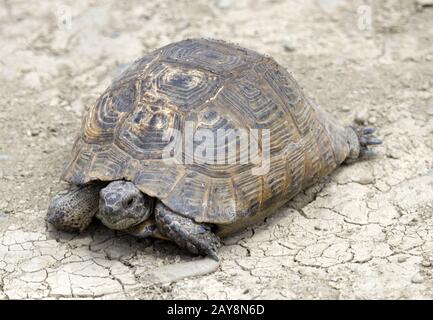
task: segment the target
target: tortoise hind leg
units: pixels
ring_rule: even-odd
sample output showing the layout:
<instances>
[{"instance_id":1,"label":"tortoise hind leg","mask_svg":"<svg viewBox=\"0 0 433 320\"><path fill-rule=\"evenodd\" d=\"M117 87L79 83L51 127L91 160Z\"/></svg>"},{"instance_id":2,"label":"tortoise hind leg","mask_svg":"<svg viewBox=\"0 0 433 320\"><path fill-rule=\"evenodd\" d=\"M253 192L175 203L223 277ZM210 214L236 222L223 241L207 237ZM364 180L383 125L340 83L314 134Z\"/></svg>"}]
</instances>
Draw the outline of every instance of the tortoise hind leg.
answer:
<instances>
[{"instance_id":1,"label":"tortoise hind leg","mask_svg":"<svg viewBox=\"0 0 433 320\"><path fill-rule=\"evenodd\" d=\"M382 144L382 140L376 138L372 136L375 130L374 128L370 127L363 127L359 128L351 127L347 127L347 139L349 144L350 150L349 154L345 162L350 163L360 160L376 156L376 152L368 148L369 146Z\"/></svg>"},{"instance_id":2,"label":"tortoise hind leg","mask_svg":"<svg viewBox=\"0 0 433 320\"><path fill-rule=\"evenodd\" d=\"M206 255L215 260L218 261L217 250L220 245L219 239L211 230L209 225L197 223L191 219L180 215L172 211L159 201L155 208L155 218L159 231L168 238L180 246L187 249L194 254Z\"/></svg>"},{"instance_id":3,"label":"tortoise hind leg","mask_svg":"<svg viewBox=\"0 0 433 320\"><path fill-rule=\"evenodd\" d=\"M58 229L66 231L75 231L82 232L91 222L99 207L99 192L102 187L102 184L89 184L70 191L65 194L58 195L53 198L49 206L47 214L47 221L53 225Z\"/></svg>"}]
</instances>

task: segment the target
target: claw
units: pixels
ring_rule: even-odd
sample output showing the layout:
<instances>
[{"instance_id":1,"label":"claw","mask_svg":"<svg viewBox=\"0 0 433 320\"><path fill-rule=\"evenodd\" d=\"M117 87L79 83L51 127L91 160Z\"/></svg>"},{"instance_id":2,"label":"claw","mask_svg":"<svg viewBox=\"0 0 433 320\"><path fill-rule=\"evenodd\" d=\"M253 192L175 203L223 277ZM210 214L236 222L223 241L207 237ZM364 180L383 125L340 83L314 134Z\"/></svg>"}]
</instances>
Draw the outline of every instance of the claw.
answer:
<instances>
[{"instance_id":1,"label":"claw","mask_svg":"<svg viewBox=\"0 0 433 320\"><path fill-rule=\"evenodd\" d=\"M371 137L364 135L363 135L359 137L359 142L361 146L376 145L382 144L384 142L380 139L376 139L378 138Z\"/></svg>"},{"instance_id":2,"label":"claw","mask_svg":"<svg viewBox=\"0 0 433 320\"><path fill-rule=\"evenodd\" d=\"M369 137L367 140L366 144L369 145L378 145L383 143L383 141L382 140L377 138Z\"/></svg>"},{"instance_id":3,"label":"claw","mask_svg":"<svg viewBox=\"0 0 433 320\"><path fill-rule=\"evenodd\" d=\"M196 240L192 239L192 241L193 245L197 248L198 252L202 254L202 255L206 255L212 259L218 262L219 261L219 257L217 255L217 248L219 247L219 243L215 235L215 239L214 239L210 241L205 241L202 239Z\"/></svg>"},{"instance_id":4,"label":"claw","mask_svg":"<svg viewBox=\"0 0 433 320\"><path fill-rule=\"evenodd\" d=\"M366 127L361 130L363 130L363 134L365 135L374 133L375 132L375 128L371 127Z\"/></svg>"},{"instance_id":5,"label":"claw","mask_svg":"<svg viewBox=\"0 0 433 320\"><path fill-rule=\"evenodd\" d=\"M219 262L219 258L216 253L215 251L210 249L211 250L209 250L206 252L207 256L216 261Z\"/></svg>"}]
</instances>

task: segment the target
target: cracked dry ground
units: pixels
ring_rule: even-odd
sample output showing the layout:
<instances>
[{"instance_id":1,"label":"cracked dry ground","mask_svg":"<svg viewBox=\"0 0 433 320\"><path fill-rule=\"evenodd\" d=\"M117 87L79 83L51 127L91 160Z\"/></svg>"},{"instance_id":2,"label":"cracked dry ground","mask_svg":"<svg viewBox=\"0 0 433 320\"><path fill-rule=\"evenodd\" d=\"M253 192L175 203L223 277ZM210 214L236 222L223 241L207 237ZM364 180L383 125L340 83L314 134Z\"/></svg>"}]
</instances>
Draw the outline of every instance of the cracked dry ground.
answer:
<instances>
[{"instance_id":1,"label":"cracked dry ground","mask_svg":"<svg viewBox=\"0 0 433 320\"><path fill-rule=\"evenodd\" d=\"M96 2L78 1L62 2L73 13L71 29L58 26L56 15L62 19L63 8L53 2L1 1L0 6L0 94L0 298L60 298L75 297L122 298L433 298L433 104L432 100L433 70L433 7L417 8L413 1L221 1L218 6L212 1L180 1L171 3L167 1L122 3L114 1ZM226 39L270 55L291 71L306 91L342 121L350 123L354 120L376 126L385 143L374 160L341 167L328 178L299 196L264 222L228 239L221 251L222 265L217 273L161 286L147 286L140 278L143 273L156 267L194 258L169 243L151 240L142 241L111 231L96 223L81 235L58 233L45 224L44 218L49 199L65 186L58 179L80 125L81 116L85 109L105 88L113 76L128 63L152 49L176 40L200 36ZM370 5L373 13L371 29L359 30L359 5Z\"/></svg>"}]
</instances>

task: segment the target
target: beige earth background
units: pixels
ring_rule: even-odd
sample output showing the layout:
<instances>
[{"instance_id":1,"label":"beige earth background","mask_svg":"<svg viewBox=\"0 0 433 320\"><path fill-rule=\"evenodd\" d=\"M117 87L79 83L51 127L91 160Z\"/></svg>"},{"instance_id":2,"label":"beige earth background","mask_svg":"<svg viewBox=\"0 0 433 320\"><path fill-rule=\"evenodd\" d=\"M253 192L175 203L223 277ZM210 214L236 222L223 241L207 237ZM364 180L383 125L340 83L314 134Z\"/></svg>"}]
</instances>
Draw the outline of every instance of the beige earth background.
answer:
<instances>
[{"instance_id":1,"label":"beige earth background","mask_svg":"<svg viewBox=\"0 0 433 320\"><path fill-rule=\"evenodd\" d=\"M165 299L345 299L360 298L433 299L433 0L387 1L302 0L294 1L221 0L215 1L14 1L0 1L0 299L40 298ZM210 275L153 286L142 277L149 271L161 266L197 259L169 242L149 239L141 240L108 229L96 221L81 235L58 232L44 222L50 198L67 186L59 177L80 127L82 114L117 74L135 59L156 48L192 36L224 39L272 56L292 73L308 95L343 122L373 125L384 142L375 159L341 167L317 185L307 190L263 222L225 240L220 252L221 265L218 271Z\"/></svg>"}]
</instances>

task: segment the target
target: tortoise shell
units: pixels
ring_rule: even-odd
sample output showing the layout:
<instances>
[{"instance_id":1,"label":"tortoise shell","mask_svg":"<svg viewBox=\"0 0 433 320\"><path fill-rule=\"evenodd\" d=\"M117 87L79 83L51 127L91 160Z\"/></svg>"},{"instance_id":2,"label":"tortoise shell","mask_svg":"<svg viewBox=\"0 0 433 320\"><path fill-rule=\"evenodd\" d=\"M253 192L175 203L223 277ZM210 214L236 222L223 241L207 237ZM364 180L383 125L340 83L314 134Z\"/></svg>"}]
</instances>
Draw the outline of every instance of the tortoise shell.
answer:
<instances>
[{"instance_id":1,"label":"tortoise shell","mask_svg":"<svg viewBox=\"0 0 433 320\"><path fill-rule=\"evenodd\" d=\"M136 61L120 75L90 108L84 119L81 132L74 145L71 160L64 171L63 179L75 184L84 184L94 180L110 181L121 179L132 181L143 193L159 199L171 209L196 221L221 225L243 225L248 221L260 219L274 208L282 205L304 188L329 173L345 159L350 150L343 134L344 129L308 100L292 76L271 58L235 45L215 40L194 39L177 42L158 49ZM208 163L188 161L168 163L163 160L164 151L171 142L164 139L164 134L176 132L184 133L189 123L194 123L191 130L195 133L204 128L214 133L219 129L233 130L241 128L262 130L268 129L270 148L270 169L262 174L252 174L252 168L260 166L260 159L252 159L247 163ZM266 136L251 137L260 145ZM214 151L225 146L214 144ZM196 149L200 144L194 140L193 145Z\"/></svg>"}]
</instances>

